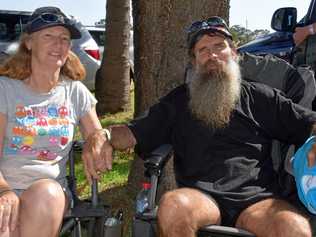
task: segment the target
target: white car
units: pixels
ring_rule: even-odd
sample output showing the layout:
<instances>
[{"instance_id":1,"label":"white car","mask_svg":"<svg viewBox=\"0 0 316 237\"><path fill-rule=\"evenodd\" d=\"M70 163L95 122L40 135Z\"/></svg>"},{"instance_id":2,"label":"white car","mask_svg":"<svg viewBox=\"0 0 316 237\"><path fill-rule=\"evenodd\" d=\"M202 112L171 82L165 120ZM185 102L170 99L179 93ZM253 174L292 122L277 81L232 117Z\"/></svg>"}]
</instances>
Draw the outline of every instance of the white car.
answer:
<instances>
[{"instance_id":1,"label":"white car","mask_svg":"<svg viewBox=\"0 0 316 237\"><path fill-rule=\"evenodd\" d=\"M90 34L94 39L99 47L100 51L100 58L101 60L103 56L104 46L105 28L104 24L99 26L85 26L85 27L89 32ZM134 79L133 75L134 71L134 56L133 37L133 31L130 31L129 53L129 57L130 71L131 79Z\"/></svg>"},{"instance_id":2,"label":"white car","mask_svg":"<svg viewBox=\"0 0 316 237\"><path fill-rule=\"evenodd\" d=\"M13 53L17 49L18 45L18 40L23 28L32 12L22 11L0 10L0 62L9 55ZM75 22L77 28L81 31L82 38L73 40L72 47L72 51L78 56L85 67L87 75L85 80L83 82L90 90L94 90L95 86L95 75L97 70L100 66L100 55L99 46L91 36L87 29L77 20L73 18Z\"/></svg>"}]
</instances>

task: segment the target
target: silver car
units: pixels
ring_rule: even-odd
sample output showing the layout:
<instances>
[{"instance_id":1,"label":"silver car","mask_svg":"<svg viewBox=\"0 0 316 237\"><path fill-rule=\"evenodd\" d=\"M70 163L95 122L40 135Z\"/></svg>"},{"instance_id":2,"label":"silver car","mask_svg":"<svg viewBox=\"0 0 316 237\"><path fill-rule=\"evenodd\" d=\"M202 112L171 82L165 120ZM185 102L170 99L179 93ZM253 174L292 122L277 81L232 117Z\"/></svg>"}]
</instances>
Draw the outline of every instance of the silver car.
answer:
<instances>
[{"instance_id":1,"label":"silver car","mask_svg":"<svg viewBox=\"0 0 316 237\"><path fill-rule=\"evenodd\" d=\"M98 45L100 50L100 58L101 60L103 56L104 46L104 39L106 31L105 30L105 25L102 25L98 26L85 26L85 27L89 32L90 34L94 39ZM129 52L129 59L130 71L130 75L131 79L134 79L134 56L133 37L133 32L131 29L130 33Z\"/></svg>"},{"instance_id":2,"label":"silver car","mask_svg":"<svg viewBox=\"0 0 316 237\"><path fill-rule=\"evenodd\" d=\"M23 28L32 12L22 11L0 10L0 61L12 54L14 52L15 52L18 46L18 40ZM85 67L87 74L86 78L83 82L90 90L94 90L95 84L95 75L97 70L100 66L100 55L99 48L97 44L88 31L79 21L73 18L78 29L80 29L82 36L80 39L73 40L72 47L72 51L78 56Z\"/></svg>"}]
</instances>

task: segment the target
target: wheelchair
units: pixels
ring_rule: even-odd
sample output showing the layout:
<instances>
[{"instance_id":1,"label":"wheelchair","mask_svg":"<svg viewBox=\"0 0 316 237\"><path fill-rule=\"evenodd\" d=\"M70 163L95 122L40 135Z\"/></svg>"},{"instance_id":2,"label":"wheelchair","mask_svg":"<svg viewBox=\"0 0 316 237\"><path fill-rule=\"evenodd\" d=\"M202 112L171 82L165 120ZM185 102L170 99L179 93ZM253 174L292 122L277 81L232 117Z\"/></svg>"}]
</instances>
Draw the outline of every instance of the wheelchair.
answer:
<instances>
[{"instance_id":1,"label":"wheelchair","mask_svg":"<svg viewBox=\"0 0 316 237\"><path fill-rule=\"evenodd\" d=\"M91 200L80 200L77 195L76 190L75 163L75 157L74 153L82 151L83 141L75 141L69 154L69 175L67 176L69 188L72 194L74 203L72 208L65 215L60 233L60 236L83 237L81 236L92 237L113 237L115 236L105 234L105 223L106 219L110 217L111 213L110 206L102 204L99 200L98 195L98 184L96 180L93 180L91 187ZM83 230L86 230L86 234L83 234ZM119 235L114 237L120 237Z\"/></svg>"},{"instance_id":2,"label":"wheelchair","mask_svg":"<svg viewBox=\"0 0 316 237\"><path fill-rule=\"evenodd\" d=\"M156 217L157 213L156 198L158 183L162 173L163 168L167 162L172 156L172 145L166 144L159 147L144 157L145 176L150 179L151 187L149 194L149 204L147 209L141 214L135 216L133 220L132 231L132 237L157 237L157 228ZM214 225L209 225L202 228L198 230L198 237L256 237L255 235L245 230L226 226Z\"/></svg>"}]
</instances>

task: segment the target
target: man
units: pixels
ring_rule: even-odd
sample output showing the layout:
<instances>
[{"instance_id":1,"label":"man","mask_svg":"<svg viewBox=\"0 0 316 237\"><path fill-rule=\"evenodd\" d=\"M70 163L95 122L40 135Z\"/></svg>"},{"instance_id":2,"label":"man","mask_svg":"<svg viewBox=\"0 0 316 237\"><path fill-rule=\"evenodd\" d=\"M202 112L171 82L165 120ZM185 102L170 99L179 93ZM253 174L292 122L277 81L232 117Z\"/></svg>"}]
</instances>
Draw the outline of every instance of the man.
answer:
<instances>
[{"instance_id":1,"label":"man","mask_svg":"<svg viewBox=\"0 0 316 237\"><path fill-rule=\"evenodd\" d=\"M220 17L212 17L208 19L193 23L188 32L188 47L193 69L187 84L176 88L151 108L146 116L131 122L129 125L112 126L111 144L106 144L103 148L107 154L111 154L112 148L122 150L136 146L137 153L148 152L162 144L169 143L173 145L176 178L179 188L165 194L159 203L158 218L160 237L193 237L199 227L209 224L222 224L240 227L254 233L257 237L304 236L311 236L311 228L307 218L286 201L280 198L277 179L270 156L271 140L276 139L301 146L311 133L316 118L315 114L293 103L278 92L264 85L242 81L239 70L237 53L232 41L232 37L225 22ZM108 168L110 168L112 156L107 156Z\"/></svg>"}]
</instances>

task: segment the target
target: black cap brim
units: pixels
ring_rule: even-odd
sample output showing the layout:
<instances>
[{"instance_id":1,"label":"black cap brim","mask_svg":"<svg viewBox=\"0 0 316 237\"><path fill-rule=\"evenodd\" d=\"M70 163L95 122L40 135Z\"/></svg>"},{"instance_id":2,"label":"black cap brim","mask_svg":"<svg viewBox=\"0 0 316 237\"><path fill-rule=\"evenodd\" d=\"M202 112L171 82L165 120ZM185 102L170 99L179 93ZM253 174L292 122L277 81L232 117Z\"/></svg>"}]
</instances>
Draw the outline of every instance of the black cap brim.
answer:
<instances>
[{"instance_id":1,"label":"black cap brim","mask_svg":"<svg viewBox=\"0 0 316 237\"><path fill-rule=\"evenodd\" d=\"M190 35L188 35L188 48L191 49L195 44L199 38L199 36L201 36L209 33L213 33L218 34L222 36L231 40L233 39L231 34L228 31L226 32L223 30L211 27L207 29L202 29L193 33Z\"/></svg>"},{"instance_id":2,"label":"black cap brim","mask_svg":"<svg viewBox=\"0 0 316 237\"><path fill-rule=\"evenodd\" d=\"M81 38L81 33L74 25L62 23L60 22L51 22L53 23L48 23L35 27L37 26L28 25L26 26L25 31L30 34L44 29L47 28L57 26L62 26L69 30L71 38L72 39L77 39Z\"/></svg>"}]
</instances>

